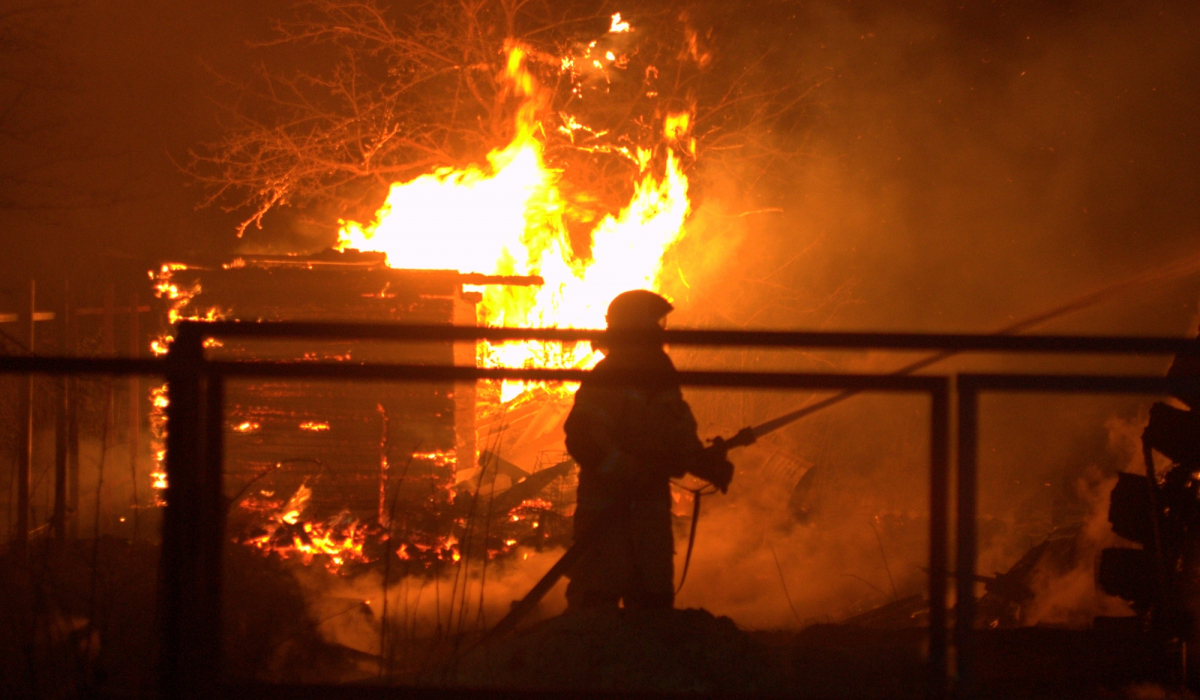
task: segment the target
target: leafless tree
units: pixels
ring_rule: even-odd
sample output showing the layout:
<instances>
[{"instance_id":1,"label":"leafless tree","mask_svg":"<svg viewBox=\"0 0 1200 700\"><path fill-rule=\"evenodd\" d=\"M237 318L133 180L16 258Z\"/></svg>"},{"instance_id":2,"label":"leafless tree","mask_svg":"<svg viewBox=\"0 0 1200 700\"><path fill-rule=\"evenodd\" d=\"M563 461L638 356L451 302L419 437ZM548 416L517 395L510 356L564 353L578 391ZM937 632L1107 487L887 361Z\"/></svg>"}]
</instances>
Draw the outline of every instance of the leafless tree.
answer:
<instances>
[{"instance_id":1,"label":"leafless tree","mask_svg":"<svg viewBox=\"0 0 1200 700\"><path fill-rule=\"evenodd\" d=\"M754 134L792 107L816 81L808 77L754 90L750 77L759 66L752 60L727 69L715 84L708 79L716 64L710 35L682 10L666 3L632 17L633 32L613 31L615 9L602 5L544 0L435 0L402 6L375 0L309 0L291 17L273 23L273 38L258 45L264 56L250 80L223 80L230 93L223 136L192 151L188 171L209 188L205 202L247 213L238 235L278 206L311 207L326 221L366 214L379 205L388 185L442 167L482 161L487 152L511 140L517 110L530 105L503 76L511 47L519 46L542 91L536 114L549 163L563 172L562 185L576 221L587 222L627 201L638 167L637 148L662 153L664 119L672 113L690 113L689 144L680 149L693 158L702 151L747 153Z\"/></svg>"}]
</instances>

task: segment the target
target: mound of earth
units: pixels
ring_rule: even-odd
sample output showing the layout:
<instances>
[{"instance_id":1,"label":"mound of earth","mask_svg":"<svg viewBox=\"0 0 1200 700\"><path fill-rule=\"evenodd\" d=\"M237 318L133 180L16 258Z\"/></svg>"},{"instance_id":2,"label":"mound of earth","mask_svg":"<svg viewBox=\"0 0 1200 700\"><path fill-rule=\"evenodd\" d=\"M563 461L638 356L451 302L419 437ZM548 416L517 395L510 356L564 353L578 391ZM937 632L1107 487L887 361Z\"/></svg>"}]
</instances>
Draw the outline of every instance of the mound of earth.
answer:
<instances>
[{"instance_id":1,"label":"mound of earth","mask_svg":"<svg viewBox=\"0 0 1200 700\"><path fill-rule=\"evenodd\" d=\"M699 609L671 610L650 611L604 610L569 612L516 634L479 647L460 659L451 674L456 684L471 687L567 691L635 691L770 694L783 693L786 684L763 644L737 628L733 621Z\"/></svg>"}]
</instances>

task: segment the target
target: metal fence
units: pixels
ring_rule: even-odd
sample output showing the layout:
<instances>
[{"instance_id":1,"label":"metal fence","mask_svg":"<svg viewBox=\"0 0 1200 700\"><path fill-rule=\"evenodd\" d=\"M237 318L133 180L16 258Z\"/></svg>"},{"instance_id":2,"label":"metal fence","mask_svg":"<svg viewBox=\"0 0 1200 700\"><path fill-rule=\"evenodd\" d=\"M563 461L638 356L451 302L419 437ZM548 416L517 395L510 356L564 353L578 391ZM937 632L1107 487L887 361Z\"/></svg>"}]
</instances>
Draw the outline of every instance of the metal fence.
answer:
<instances>
[{"instance_id":1,"label":"metal fence","mask_svg":"<svg viewBox=\"0 0 1200 700\"><path fill-rule=\"evenodd\" d=\"M221 553L224 523L222 497L224 385L228 377L302 378L353 381L448 381L513 380L537 382L579 382L587 373L581 370L509 369L423 365L209 360L204 351L206 339L374 340L415 342L520 341L581 342L615 337L602 331L326 323L182 322L166 358L149 360L0 356L0 373L47 374L153 375L167 378L168 387L166 464L168 479L162 536L159 617L161 627L160 690L164 698L197 698L220 694ZM929 695L939 697L947 691L948 628L947 599L950 490L951 377L930 375L762 372L682 371L678 379L685 386L764 389L797 389L924 394L930 398L929 531ZM972 686L977 474L978 398L984 392L1106 393L1161 395L1198 382L1157 377L1099 375L963 374L958 376L958 460L957 464L955 682L965 689ZM1196 351L1190 339L1164 338L943 334L669 330L649 333L621 333L623 338L649 337L673 345L716 347L935 350L946 356L963 352L1022 353L1167 354ZM617 379L634 383L640 379L636 372ZM335 694L353 695L365 689L351 687ZM273 695L268 688L257 687L255 695Z\"/></svg>"}]
</instances>

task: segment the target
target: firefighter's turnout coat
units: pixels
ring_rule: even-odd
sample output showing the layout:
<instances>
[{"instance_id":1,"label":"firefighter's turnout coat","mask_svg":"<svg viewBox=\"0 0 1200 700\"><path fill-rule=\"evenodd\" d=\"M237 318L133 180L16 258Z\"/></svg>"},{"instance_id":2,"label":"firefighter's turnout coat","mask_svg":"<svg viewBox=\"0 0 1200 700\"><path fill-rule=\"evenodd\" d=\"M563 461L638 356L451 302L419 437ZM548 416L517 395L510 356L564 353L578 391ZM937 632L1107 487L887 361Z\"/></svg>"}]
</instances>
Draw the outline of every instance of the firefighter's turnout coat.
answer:
<instances>
[{"instance_id":1,"label":"firefighter's turnout coat","mask_svg":"<svg viewBox=\"0 0 1200 700\"><path fill-rule=\"evenodd\" d=\"M570 605L614 604L621 598L627 607L664 607L673 604L673 565L674 543L671 518L670 478L683 476L699 461L703 448L692 411L683 399L673 363L659 346L614 347L581 384L565 426L567 450L580 466L575 529L576 544L592 539L583 557L571 572L567 595ZM646 375L646 380L631 384L613 381L613 375L624 371Z\"/></svg>"}]
</instances>

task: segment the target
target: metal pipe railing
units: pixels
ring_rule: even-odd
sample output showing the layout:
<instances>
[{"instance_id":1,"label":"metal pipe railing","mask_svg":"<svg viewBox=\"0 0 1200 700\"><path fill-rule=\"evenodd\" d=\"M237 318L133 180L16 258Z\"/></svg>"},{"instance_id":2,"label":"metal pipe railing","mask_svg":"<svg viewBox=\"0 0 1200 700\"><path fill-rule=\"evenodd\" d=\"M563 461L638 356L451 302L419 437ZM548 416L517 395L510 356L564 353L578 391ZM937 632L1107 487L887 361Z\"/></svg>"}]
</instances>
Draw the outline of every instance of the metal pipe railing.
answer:
<instances>
[{"instance_id":1,"label":"metal pipe railing","mask_svg":"<svg viewBox=\"0 0 1200 700\"><path fill-rule=\"evenodd\" d=\"M675 329L644 331L613 331L565 328L524 328L364 323L267 322L251 323L237 321L191 322L179 323L180 330L188 326L203 326L205 337L224 338L425 341L462 341L485 340L491 342L537 341L574 342L620 339L649 339L672 345L841 349L934 350L961 352L1085 353L1108 354L1173 354L1183 352L1200 352L1194 339L1164 337L973 334L929 334L925 333Z\"/></svg>"}]
</instances>

